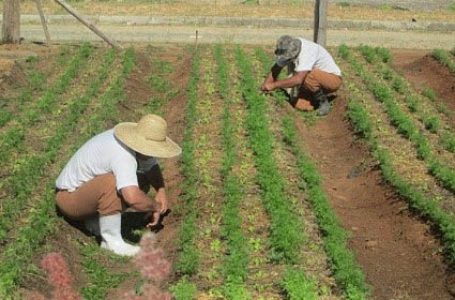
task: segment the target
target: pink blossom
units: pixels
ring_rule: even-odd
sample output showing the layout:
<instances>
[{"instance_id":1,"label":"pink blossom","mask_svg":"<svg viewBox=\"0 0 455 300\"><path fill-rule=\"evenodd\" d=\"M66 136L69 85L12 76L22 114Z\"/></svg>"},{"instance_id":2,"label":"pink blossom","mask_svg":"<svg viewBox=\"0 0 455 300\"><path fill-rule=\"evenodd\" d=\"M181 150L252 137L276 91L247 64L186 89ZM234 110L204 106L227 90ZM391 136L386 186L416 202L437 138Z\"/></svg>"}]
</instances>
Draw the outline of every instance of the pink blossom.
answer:
<instances>
[{"instance_id":1,"label":"pink blossom","mask_svg":"<svg viewBox=\"0 0 455 300\"><path fill-rule=\"evenodd\" d=\"M154 281L158 283L165 279L169 274L171 269L171 265L169 261L165 257L163 250L159 248L156 248L154 235L145 235L142 239L140 244L141 248L140 252L136 255L135 260L136 265L141 271L142 276L147 279Z\"/></svg>"},{"instance_id":2,"label":"pink blossom","mask_svg":"<svg viewBox=\"0 0 455 300\"><path fill-rule=\"evenodd\" d=\"M41 267L47 272L48 276L48 283L54 287L53 299L64 300L77 300L82 299L73 289L72 284L73 280L72 276L62 255L58 253L53 252L48 254L42 259L41 263Z\"/></svg>"},{"instance_id":3,"label":"pink blossom","mask_svg":"<svg viewBox=\"0 0 455 300\"><path fill-rule=\"evenodd\" d=\"M45 296L38 292L32 292L25 295L25 299L28 300L46 300Z\"/></svg>"}]
</instances>

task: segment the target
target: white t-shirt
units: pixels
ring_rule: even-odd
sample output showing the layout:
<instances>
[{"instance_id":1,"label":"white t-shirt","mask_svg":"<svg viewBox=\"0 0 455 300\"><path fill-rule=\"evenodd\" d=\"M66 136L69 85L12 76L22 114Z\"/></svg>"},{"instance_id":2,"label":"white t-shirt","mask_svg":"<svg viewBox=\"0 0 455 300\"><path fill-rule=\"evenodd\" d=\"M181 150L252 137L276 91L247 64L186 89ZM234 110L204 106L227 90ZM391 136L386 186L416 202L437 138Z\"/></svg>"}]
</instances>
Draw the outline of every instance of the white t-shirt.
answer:
<instances>
[{"instance_id":1,"label":"white t-shirt","mask_svg":"<svg viewBox=\"0 0 455 300\"><path fill-rule=\"evenodd\" d=\"M110 129L90 139L75 153L62 171L56 181L56 188L63 189L73 192L84 183L100 175L111 173L115 176L117 191L128 186L138 186L137 172L142 173L151 169L158 162L153 157L147 160L137 162L135 152L116 139L114 135L114 129Z\"/></svg>"},{"instance_id":2,"label":"white t-shirt","mask_svg":"<svg viewBox=\"0 0 455 300\"><path fill-rule=\"evenodd\" d=\"M302 44L301 50L298 56L294 61L295 67L295 72L310 71L314 69L317 69L340 76L341 76L341 71L328 51L320 45L305 39L299 38L301 40Z\"/></svg>"}]
</instances>

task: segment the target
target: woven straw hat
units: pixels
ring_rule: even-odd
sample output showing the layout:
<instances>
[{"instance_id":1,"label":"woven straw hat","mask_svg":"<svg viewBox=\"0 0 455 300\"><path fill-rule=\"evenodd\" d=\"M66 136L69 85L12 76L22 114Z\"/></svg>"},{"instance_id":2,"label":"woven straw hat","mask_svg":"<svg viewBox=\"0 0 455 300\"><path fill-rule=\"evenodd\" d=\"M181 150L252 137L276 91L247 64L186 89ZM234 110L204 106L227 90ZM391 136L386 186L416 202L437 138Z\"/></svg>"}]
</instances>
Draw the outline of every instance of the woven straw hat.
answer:
<instances>
[{"instance_id":1,"label":"woven straw hat","mask_svg":"<svg viewBox=\"0 0 455 300\"><path fill-rule=\"evenodd\" d=\"M137 152L147 156L151 156L161 158L169 158L179 155L182 151L180 147L167 136L167 124L165 120L159 116L151 114L148 114L141 118L138 123L126 122L120 123L114 127L114 136L128 147Z\"/></svg>"}]
</instances>

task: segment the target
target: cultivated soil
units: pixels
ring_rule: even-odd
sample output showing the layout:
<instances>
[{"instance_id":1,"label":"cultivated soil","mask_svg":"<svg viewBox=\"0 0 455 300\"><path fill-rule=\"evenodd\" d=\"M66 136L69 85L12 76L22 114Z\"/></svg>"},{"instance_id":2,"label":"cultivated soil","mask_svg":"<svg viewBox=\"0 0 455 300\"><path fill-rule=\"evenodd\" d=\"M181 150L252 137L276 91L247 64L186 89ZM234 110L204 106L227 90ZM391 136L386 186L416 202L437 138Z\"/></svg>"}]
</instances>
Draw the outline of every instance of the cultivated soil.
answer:
<instances>
[{"instance_id":1,"label":"cultivated soil","mask_svg":"<svg viewBox=\"0 0 455 300\"><path fill-rule=\"evenodd\" d=\"M429 226L408 212L406 203L398 197L390 187L384 183L375 161L372 160L367 148L353 135L351 126L345 118L346 108L346 95L343 91L336 100L332 112L325 118L317 122L314 126L308 127L301 119L297 118L298 129L306 148L316 162L323 178L324 186L332 205L344 227L351 233L350 246L354 250L357 259L366 275L367 282L372 286L374 299L452 299L446 284L450 277L440 252L440 244L432 234Z\"/></svg>"},{"instance_id":2,"label":"cultivated soil","mask_svg":"<svg viewBox=\"0 0 455 300\"><path fill-rule=\"evenodd\" d=\"M378 299L453 299L455 290L452 270L447 265L441 252L441 245L436 235L425 222L408 211L407 205L383 180L376 161L372 160L367 147L356 138L346 116L347 90L342 90L335 101L333 109L327 117L317 120L313 126L305 123L299 112L287 106L280 114L291 114L295 118L303 144L316 163L323 178L324 187L343 226L351 233L350 246L355 252L357 260L365 273L368 282L373 288L373 298ZM169 127L168 135L181 146L185 124L186 90L191 64L191 52L182 47L168 46L164 54L160 47L137 50L137 67L127 81L125 87L128 101L118 106L123 121L136 120L145 113L147 104L153 92L147 78L154 71L150 60L155 56L171 63L174 69L167 79L178 92L164 107L163 111ZM394 68L401 72L418 90L424 87L432 87L448 107L455 111L454 97L455 79L448 71L424 52L394 50ZM180 201L182 177L178 158L162 161L171 211L164 219L157 233L158 244L165 250L166 256L170 261L176 261L178 253L176 244L182 216L172 210ZM76 247L63 245L86 244L92 242L91 238L84 235L78 230L72 228L63 230L47 239L48 248L62 248L73 272L77 288L87 283L79 267L82 258ZM44 292L48 291L44 276L27 275L23 286ZM109 299L121 298L125 292L134 289L136 278L131 278L109 294ZM126 271L120 262L105 260L106 267L118 271ZM22 70L9 68L12 77L22 78ZM61 220L61 227L67 224ZM38 265L38 257L33 262Z\"/></svg>"},{"instance_id":3,"label":"cultivated soil","mask_svg":"<svg viewBox=\"0 0 455 300\"><path fill-rule=\"evenodd\" d=\"M453 112L455 111L455 77L448 68L441 65L431 54L426 51L406 50L392 50L393 58L392 66L406 78L413 86L417 91L421 91L427 88L431 88L438 96L438 101L445 104ZM449 114L452 128L455 128L455 113Z\"/></svg>"}]
</instances>

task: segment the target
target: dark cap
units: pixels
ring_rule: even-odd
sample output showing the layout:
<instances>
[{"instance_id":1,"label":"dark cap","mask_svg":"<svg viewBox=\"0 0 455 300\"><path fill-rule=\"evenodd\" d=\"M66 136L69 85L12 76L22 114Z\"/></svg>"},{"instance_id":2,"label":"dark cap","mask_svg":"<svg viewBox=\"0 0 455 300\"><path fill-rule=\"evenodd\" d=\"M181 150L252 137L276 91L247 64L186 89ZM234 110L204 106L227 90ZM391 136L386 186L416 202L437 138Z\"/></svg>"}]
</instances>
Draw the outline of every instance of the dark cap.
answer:
<instances>
[{"instance_id":1,"label":"dark cap","mask_svg":"<svg viewBox=\"0 0 455 300\"><path fill-rule=\"evenodd\" d=\"M275 53L276 57L276 62L278 66L282 67L286 65L293 59L297 57L301 49L301 40L288 35L282 35L277 41Z\"/></svg>"}]
</instances>

